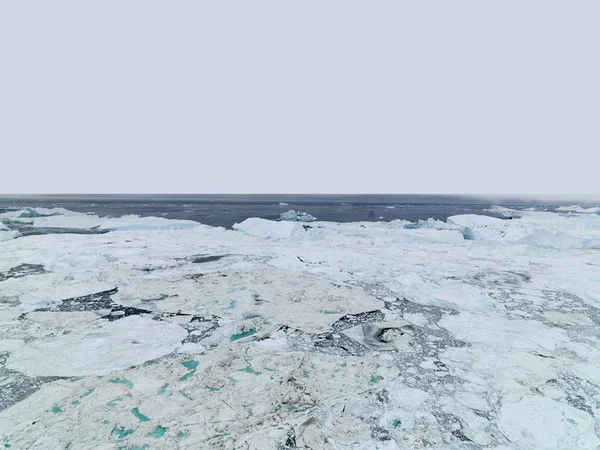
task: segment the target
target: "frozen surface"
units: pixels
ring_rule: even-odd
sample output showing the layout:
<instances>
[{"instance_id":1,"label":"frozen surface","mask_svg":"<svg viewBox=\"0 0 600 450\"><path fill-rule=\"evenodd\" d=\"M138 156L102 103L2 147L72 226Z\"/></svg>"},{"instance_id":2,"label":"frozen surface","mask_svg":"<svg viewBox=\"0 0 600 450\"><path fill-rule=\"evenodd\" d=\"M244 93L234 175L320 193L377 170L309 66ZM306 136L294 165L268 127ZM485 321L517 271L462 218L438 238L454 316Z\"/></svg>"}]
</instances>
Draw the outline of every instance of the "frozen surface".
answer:
<instances>
[{"instance_id":1,"label":"frozen surface","mask_svg":"<svg viewBox=\"0 0 600 450\"><path fill-rule=\"evenodd\" d=\"M558 213L494 208L504 219L462 214L446 221L337 223L247 219L229 231L192 222L128 216L119 219L37 208L0 213L0 236L19 224L52 229L102 229L105 234L58 234L15 236L0 242L0 446L16 449L175 448L306 449L598 449L600 427L600 216L571 210Z\"/></svg>"}]
</instances>

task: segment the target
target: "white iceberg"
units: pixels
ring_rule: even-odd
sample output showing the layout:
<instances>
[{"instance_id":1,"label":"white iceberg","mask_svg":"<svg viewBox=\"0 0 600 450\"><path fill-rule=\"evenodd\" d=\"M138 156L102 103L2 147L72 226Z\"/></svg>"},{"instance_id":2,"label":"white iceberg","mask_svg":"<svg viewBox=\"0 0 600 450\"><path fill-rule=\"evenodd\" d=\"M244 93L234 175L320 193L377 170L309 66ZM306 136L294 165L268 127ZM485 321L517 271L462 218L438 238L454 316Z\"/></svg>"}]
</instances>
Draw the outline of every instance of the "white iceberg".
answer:
<instances>
[{"instance_id":1,"label":"white iceberg","mask_svg":"<svg viewBox=\"0 0 600 450\"><path fill-rule=\"evenodd\" d=\"M278 222L260 218L250 218L240 223L233 224L233 230L240 231L248 235L264 238L275 238L286 239L295 236L300 236L304 234L304 228L298 223L284 221Z\"/></svg>"},{"instance_id":2,"label":"white iceberg","mask_svg":"<svg viewBox=\"0 0 600 450\"><path fill-rule=\"evenodd\" d=\"M310 222L318 220L311 215L304 212L297 212L293 210L288 211L280 214L280 220L285 221L291 221Z\"/></svg>"}]
</instances>

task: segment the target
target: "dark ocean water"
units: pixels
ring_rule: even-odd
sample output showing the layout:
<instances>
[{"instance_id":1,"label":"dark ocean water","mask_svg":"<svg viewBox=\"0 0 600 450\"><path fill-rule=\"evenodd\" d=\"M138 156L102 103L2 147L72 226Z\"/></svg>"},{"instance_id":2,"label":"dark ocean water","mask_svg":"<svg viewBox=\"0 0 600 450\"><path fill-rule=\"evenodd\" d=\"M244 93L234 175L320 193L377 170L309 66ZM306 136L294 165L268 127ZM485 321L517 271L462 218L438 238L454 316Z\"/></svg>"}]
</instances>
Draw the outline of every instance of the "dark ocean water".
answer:
<instances>
[{"instance_id":1,"label":"dark ocean water","mask_svg":"<svg viewBox=\"0 0 600 450\"><path fill-rule=\"evenodd\" d=\"M338 222L371 221L402 219L412 221L431 218L445 221L450 216L460 214L478 214L498 216L492 212L486 211L493 203L463 197L447 196L381 195L250 195L246 196L234 195L129 195L99 196L72 195L58 196L0 197L0 211L28 206L49 208L60 207L79 212L92 212L100 216L109 216L118 217L130 214L192 220L209 225L230 228L234 223L242 221L249 217L259 217L273 220L278 219L280 214L291 209L311 214L321 220ZM511 203L503 206L533 207L554 210L557 205L541 204L532 205Z\"/></svg>"}]
</instances>

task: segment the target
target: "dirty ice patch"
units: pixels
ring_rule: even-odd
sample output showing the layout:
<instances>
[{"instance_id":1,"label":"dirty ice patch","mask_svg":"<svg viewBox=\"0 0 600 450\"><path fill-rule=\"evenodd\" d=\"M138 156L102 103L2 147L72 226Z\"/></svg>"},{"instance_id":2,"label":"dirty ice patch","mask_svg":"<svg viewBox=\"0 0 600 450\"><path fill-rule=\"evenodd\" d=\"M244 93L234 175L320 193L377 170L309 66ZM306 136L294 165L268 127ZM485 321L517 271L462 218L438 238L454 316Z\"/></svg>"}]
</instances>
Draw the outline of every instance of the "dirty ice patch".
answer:
<instances>
[{"instance_id":1,"label":"dirty ice patch","mask_svg":"<svg viewBox=\"0 0 600 450\"><path fill-rule=\"evenodd\" d=\"M75 332L62 336L28 344L10 356L7 362L7 368L37 376L70 376L101 375L135 366L172 352L187 337L187 333L183 328L176 324L135 316L131 316L121 320L104 323L97 327Z\"/></svg>"}]
</instances>

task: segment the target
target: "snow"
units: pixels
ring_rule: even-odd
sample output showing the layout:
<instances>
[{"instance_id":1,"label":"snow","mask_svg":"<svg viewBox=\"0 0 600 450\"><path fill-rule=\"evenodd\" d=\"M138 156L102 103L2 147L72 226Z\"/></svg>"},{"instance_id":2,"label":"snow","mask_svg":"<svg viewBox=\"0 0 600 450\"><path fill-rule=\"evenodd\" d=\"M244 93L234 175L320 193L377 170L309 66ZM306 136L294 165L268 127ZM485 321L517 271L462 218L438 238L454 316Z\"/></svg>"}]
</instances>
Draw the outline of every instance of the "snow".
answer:
<instances>
[{"instance_id":1,"label":"snow","mask_svg":"<svg viewBox=\"0 0 600 450\"><path fill-rule=\"evenodd\" d=\"M59 216L36 210L42 217L18 218L24 210L3 212L0 219L31 221L35 227L100 228L108 233L88 235L64 234L24 236L0 242L0 444L8 448L302 448L349 449L394 448L595 449L599 444L600 338L600 268L600 215L516 210L503 211L513 219L470 215L454 216L447 221L331 223L319 221L305 227L302 223L249 218L230 230L208 227L195 222L131 216L111 218L61 211Z\"/></svg>"},{"instance_id":2,"label":"snow","mask_svg":"<svg viewBox=\"0 0 600 450\"><path fill-rule=\"evenodd\" d=\"M68 376L101 375L139 365L172 352L188 334L177 324L156 321L138 316L131 316L120 320L95 326L90 326L85 330L26 345L17 352L12 353L7 362L7 368L30 375L45 376Z\"/></svg>"}]
</instances>

